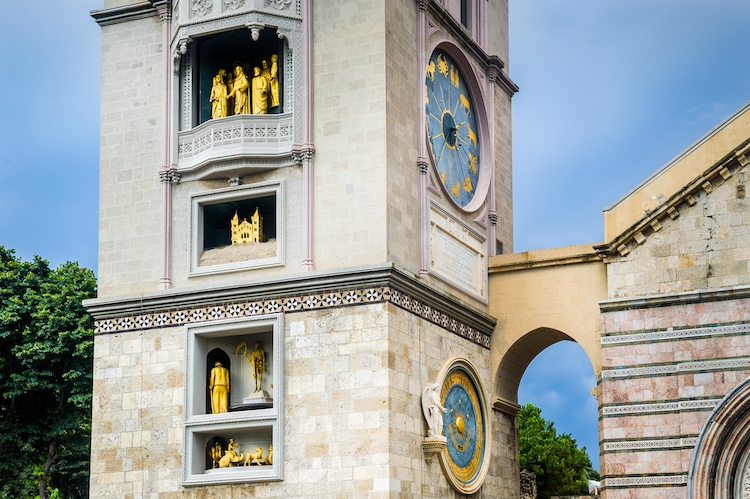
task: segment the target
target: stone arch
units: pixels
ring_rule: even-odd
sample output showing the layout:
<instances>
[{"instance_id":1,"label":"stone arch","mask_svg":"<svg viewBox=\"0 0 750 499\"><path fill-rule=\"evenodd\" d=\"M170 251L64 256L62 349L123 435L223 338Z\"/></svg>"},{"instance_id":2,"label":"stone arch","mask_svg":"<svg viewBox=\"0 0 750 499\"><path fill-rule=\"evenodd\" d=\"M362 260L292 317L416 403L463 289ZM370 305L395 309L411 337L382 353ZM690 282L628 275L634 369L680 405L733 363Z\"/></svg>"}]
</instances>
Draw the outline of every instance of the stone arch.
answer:
<instances>
[{"instance_id":1,"label":"stone arch","mask_svg":"<svg viewBox=\"0 0 750 499\"><path fill-rule=\"evenodd\" d=\"M507 351L500 362L497 369L494 386L494 396L508 402L517 403L517 394L521 379L527 368L536 356L551 345L565 340L576 341L572 337L556 329L547 327L538 327L518 339Z\"/></svg>"},{"instance_id":2,"label":"stone arch","mask_svg":"<svg viewBox=\"0 0 750 499\"><path fill-rule=\"evenodd\" d=\"M750 377L726 395L714 409L700 433L691 460L688 477L688 499L750 498Z\"/></svg>"}]
</instances>

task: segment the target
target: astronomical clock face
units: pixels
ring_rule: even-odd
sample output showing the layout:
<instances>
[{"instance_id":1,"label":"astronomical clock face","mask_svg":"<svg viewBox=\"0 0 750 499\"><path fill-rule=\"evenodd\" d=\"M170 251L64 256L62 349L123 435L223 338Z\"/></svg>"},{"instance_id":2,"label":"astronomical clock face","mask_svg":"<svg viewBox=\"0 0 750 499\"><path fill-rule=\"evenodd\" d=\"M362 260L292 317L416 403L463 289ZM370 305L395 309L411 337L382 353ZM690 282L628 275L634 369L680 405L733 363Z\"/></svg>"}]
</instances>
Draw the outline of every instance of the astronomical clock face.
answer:
<instances>
[{"instance_id":1,"label":"astronomical clock face","mask_svg":"<svg viewBox=\"0 0 750 499\"><path fill-rule=\"evenodd\" d=\"M435 50L429 60L426 78L425 101L428 139L432 158L446 193L460 208L464 208L473 200L479 178L480 159L479 154L480 150L479 137L475 108L463 76L450 56L440 50Z\"/></svg>"},{"instance_id":2,"label":"astronomical clock face","mask_svg":"<svg viewBox=\"0 0 750 499\"><path fill-rule=\"evenodd\" d=\"M441 390L441 399L446 410L443 422L444 426L443 431L447 441L446 458L449 470L461 490L474 489L474 483L479 476L485 457L486 441L487 435L484 415L483 398L472 375L461 366L456 366L448 372Z\"/></svg>"}]
</instances>

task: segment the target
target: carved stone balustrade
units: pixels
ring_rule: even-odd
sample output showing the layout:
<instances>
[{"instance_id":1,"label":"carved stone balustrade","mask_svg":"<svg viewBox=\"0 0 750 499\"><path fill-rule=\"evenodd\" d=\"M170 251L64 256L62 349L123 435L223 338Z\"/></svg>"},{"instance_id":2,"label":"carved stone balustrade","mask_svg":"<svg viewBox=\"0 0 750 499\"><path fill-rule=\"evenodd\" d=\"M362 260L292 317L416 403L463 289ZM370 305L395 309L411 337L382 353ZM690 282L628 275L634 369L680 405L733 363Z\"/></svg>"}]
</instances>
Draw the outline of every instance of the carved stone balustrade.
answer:
<instances>
[{"instance_id":1,"label":"carved stone balustrade","mask_svg":"<svg viewBox=\"0 0 750 499\"><path fill-rule=\"evenodd\" d=\"M216 170L215 164L250 157L260 157L277 160L286 157L290 157L294 139L293 120L292 112L282 114L252 115L240 115L210 120L190 130L178 132L178 169L182 172L197 172L212 164L212 170Z\"/></svg>"}]
</instances>

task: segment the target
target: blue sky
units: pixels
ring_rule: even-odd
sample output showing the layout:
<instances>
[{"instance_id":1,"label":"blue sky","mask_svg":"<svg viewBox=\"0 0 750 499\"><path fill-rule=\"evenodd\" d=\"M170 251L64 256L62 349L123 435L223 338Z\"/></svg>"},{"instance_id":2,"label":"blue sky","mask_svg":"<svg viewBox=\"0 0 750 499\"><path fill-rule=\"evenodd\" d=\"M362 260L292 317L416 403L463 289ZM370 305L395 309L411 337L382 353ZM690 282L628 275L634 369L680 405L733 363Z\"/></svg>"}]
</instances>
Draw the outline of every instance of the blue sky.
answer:
<instances>
[{"instance_id":1,"label":"blue sky","mask_svg":"<svg viewBox=\"0 0 750 499\"><path fill-rule=\"evenodd\" d=\"M511 45L510 76L522 89L513 99L515 251L601 242L603 232L601 211L750 100L750 41L742 22L750 18L750 2L739 0L633 0L617 2L597 0L511 0ZM0 125L0 244L13 249L25 260L38 253L54 266L71 259L96 270L98 160L99 78L99 28L87 13L104 5L102 0L46 0L5 3L0 23L0 95L4 96L4 119ZM544 415L587 447L597 463L596 404L589 391L595 384L592 368L577 344L554 345L534 360L523 379L518 401L541 405Z\"/></svg>"}]
</instances>

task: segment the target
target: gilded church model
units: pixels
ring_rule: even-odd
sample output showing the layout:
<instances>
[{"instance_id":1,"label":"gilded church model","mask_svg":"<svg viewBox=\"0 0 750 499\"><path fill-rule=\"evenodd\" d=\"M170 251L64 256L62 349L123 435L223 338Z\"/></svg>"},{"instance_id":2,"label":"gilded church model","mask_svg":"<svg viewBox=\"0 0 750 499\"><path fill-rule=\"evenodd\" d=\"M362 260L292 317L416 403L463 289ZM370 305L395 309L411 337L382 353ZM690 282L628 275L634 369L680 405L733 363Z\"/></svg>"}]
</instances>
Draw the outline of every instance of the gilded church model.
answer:
<instances>
[{"instance_id":1,"label":"gilded church model","mask_svg":"<svg viewBox=\"0 0 750 499\"><path fill-rule=\"evenodd\" d=\"M231 220L231 241L232 245L238 245L250 243L265 242L266 240L263 229L263 220L257 207L249 222L245 219L239 221L238 213L237 211Z\"/></svg>"}]
</instances>

